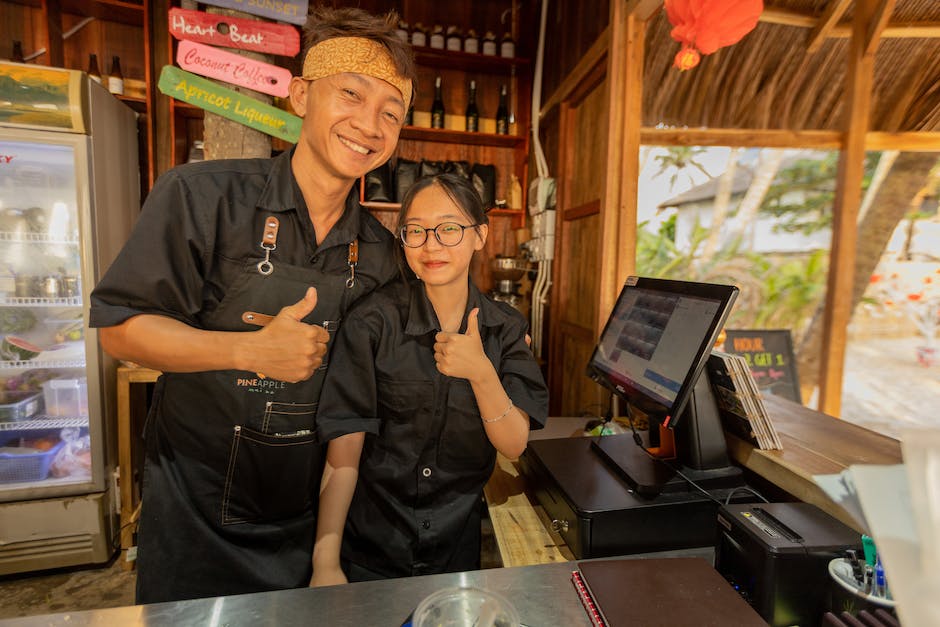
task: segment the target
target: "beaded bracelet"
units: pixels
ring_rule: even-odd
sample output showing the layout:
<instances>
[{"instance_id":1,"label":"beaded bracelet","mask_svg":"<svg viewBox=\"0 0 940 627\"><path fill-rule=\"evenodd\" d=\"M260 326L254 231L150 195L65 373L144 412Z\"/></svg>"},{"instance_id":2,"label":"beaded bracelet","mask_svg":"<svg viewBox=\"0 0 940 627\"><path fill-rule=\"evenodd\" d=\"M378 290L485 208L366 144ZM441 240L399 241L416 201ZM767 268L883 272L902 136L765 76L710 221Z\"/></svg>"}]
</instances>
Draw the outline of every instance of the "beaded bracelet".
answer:
<instances>
[{"instance_id":1,"label":"beaded bracelet","mask_svg":"<svg viewBox=\"0 0 940 627\"><path fill-rule=\"evenodd\" d=\"M513 409L514 405L511 399L510 400L509 405L505 412L504 412L499 416L495 418L490 419L486 419L481 416L481 420L485 423L492 423L500 420L507 416L510 412Z\"/></svg>"}]
</instances>

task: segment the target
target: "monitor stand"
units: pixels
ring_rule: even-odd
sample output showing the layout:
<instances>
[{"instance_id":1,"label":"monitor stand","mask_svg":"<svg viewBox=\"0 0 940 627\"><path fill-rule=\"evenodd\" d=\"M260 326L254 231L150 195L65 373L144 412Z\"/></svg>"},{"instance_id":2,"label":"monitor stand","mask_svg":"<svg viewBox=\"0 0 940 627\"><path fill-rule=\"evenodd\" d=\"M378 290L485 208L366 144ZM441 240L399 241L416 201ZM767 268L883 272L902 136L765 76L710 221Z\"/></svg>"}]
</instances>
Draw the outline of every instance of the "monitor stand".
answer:
<instances>
[{"instance_id":1,"label":"monitor stand","mask_svg":"<svg viewBox=\"0 0 940 627\"><path fill-rule=\"evenodd\" d=\"M733 488L744 485L743 471L729 462L723 431L707 371L703 371L696 383L691 397L674 430L676 456L672 459L655 458L635 442L632 433L598 437L592 443L592 448L638 495L653 496L662 493L685 492L695 489L677 470L703 489ZM674 431L665 430L670 436Z\"/></svg>"}]
</instances>

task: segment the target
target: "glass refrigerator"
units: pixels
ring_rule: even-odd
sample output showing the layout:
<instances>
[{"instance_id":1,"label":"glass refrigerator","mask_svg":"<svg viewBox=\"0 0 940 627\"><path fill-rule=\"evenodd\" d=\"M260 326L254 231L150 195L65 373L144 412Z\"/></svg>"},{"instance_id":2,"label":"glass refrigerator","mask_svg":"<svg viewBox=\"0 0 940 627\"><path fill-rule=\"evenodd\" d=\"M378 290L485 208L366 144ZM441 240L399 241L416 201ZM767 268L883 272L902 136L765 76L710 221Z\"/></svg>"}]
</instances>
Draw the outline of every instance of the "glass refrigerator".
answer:
<instances>
[{"instance_id":1,"label":"glass refrigerator","mask_svg":"<svg viewBox=\"0 0 940 627\"><path fill-rule=\"evenodd\" d=\"M0 574L104 562L114 554L117 526L115 387L115 362L100 350L95 330L87 328L89 293L125 241L140 208L136 113L81 72L23 64L0 63Z\"/></svg>"}]
</instances>

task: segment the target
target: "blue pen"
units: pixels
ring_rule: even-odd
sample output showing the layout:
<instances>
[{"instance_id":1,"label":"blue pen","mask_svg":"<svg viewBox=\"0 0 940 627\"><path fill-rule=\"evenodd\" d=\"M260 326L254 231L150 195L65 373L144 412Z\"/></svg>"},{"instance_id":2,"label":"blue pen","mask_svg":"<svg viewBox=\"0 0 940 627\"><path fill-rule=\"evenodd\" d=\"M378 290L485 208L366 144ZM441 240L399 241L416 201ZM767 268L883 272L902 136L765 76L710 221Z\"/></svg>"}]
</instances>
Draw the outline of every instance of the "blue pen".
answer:
<instances>
[{"instance_id":1,"label":"blue pen","mask_svg":"<svg viewBox=\"0 0 940 627\"><path fill-rule=\"evenodd\" d=\"M879 556L876 557L875 574L875 582L874 591L876 596L882 597L886 597L886 581L884 569Z\"/></svg>"}]
</instances>

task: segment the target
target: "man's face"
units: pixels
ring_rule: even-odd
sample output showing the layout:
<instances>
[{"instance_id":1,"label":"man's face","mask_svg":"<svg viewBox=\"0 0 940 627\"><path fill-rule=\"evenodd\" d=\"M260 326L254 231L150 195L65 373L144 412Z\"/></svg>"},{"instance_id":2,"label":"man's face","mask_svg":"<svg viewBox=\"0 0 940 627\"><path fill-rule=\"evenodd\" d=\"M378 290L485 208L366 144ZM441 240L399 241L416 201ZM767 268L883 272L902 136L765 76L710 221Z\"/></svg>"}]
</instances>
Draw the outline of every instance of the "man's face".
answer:
<instances>
[{"instance_id":1,"label":"man's face","mask_svg":"<svg viewBox=\"0 0 940 627\"><path fill-rule=\"evenodd\" d=\"M299 149L309 154L311 168L317 173L345 180L355 180L388 160L396 146L405 115L405 107L399 90L383 80L367 75L352 73L342 73L312 81L296 78L291 83L291 101L295 110L303 119Z\"/></svg>"}]
</instances>

